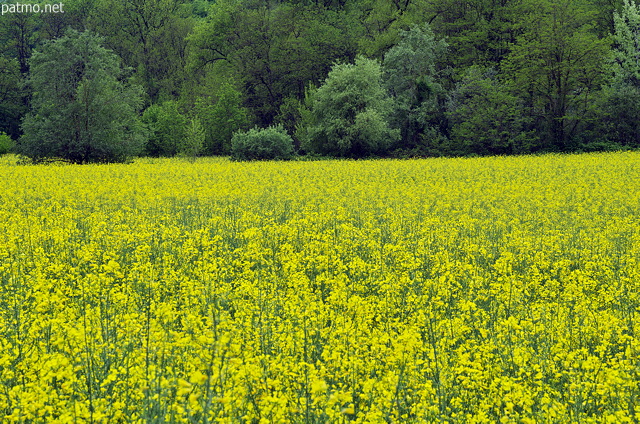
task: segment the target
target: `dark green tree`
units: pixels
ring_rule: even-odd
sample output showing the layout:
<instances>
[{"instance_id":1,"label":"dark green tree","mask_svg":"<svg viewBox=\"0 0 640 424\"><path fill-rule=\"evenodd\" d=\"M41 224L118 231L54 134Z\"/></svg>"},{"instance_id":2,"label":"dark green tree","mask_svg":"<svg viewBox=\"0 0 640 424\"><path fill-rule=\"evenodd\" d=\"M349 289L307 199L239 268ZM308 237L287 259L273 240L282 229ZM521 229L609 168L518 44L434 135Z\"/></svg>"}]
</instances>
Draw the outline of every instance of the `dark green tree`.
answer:
<instances>
[{"instance_id":1,"label":"dark green tree","mask_svg":"<svg viewBox=\"0 0 640 424\"><path fill-rule=\"evenodd\" d=\"M87 29L87 20L93 12L95 5L95 0L65 0L62 4L62 13L43 13L33 16L39 20L37 25L39 37L44 40L49 40L58 38L64 35L67 28L72 28L81 31Z\"/></svg>"},{"instance_id":2,"label":"dark green tree","mask_svg":"<svg viewBox=\"0 0 640 424\"><path fill-rule=\"evenodd\" d=\"M425 7L430 15L429 21L432 28L439 36L446 39L449 47L448 63L456 72L459 77L468 66L480 66L499 69L500 62L509 54L517 36L522 32L522 19L521 0L436 0L428 3Z\"/></svg>"},{"instance_id":3,"label":"dark green tree","mask_svg":"<svg viewBox=\"0 0 640 424\"><path fill-rule=\"evenodd\" d=\"M125 84L119 79L123 72L117 55L101 46L102 38L91 33L69 30L64 37L45 43L39 51L35 51L30 61L30 70L27 82L32 91L31 110L24 119L22 125L23 134L17 145L18 152L36 162L51 159L61 159L76 163L125 161L130 157L139 153L144 142L143 132L138 117L138 111L141 106L141 92L138 87Z\"/></svg>"},{"instance_id":4,"label":"dark green tree","mask_svg":"<svg viewBox=\"0 0 640 424\"><path fill-rule=\"evenodd\" d=\"M29 62L33 49L44 41L61 37L69 27L80 30L84 28L85 19L92 5L92 0L65 0L61 10L65 13L7 13L0 20L0 131L5 131L15 139L20 135L20 123L27 111L29 92L18 85L27 74L29 70ZM44 7L43 3L33 0L26 0L19 2L24 5L37 3L40 7Z\"/></svg>"},{"instance_id":5,"label":"dark green tree","mask_svg":"<svg viewBox=\"0 0 640 424\"><path fill-rule=\"evenodd\" d=\"M350 157L363 157L375 154L385 154L398 140L400 135L398 130L390 128L390 118L393 108L393 101L383 86L381 65L375 60L358 57L354 64L338 64L333 67L324 84L312 93L308 100L309 113L301 131L302 147L307 151L327 155Z\"/></svg>"},{"instance_id":6,"label":"dark green tree","mask_svg":"<svg viewBox=\"0 0 640 424\"><path fill-rule=\"evenodd\" d=\"M445 126L444 107L446 92L440 82L440 71L438 64L445 56L447 49L447 45L442 39L438 41L428 25L414 26L409 30L401 33L401 41L384 55L383 70L383 78L387 89L394 100L394 111L392 117L392 126L400 129L402 138L401 147L405 149L415 149L423 143L428 143L427 137L431 138Z\"/></svg>"},{"instance_id":7,"label":"dark green tree","mask_svg":"<svg viewBox=\"0 0 640 424\"><path fill-rule=\"evenodd\" d=\"M190 38L190 69L205 80L213 73L217 78L227 78L229 71L237 82L243 98L243 103L252 113L254 121L260 127L267 127L273 123L285 99L290 97L303 98L305 86L309 83L318 83L323 80L335 61L351 61L357 53L357 34L361 26L352 14L303 4L277 3L267 5L263 2L247 0L222 0L212 5L206 20L198 24Z\"/></svg>"},{"instance_id":8,"label":"dark green tree","mask_svg":"<svg viewBox=\"0 0 640 424\"><path fill-rule=\"evenodd\" d=\"M359 37L358 42L361 54L371 58L377 58L381 60L386 52L400 41L402 32L416 25L421 25L434 19L435 2L427 0L359 0L356 6L361 15L360 19L364 28L363 34Z\"/></svg>"},{"instance_id":9,"label":"dark green tree","mask_svg":"<svg viewBox=\"0 0 640 424\"><path fill-rule=\"evenodd\" d=\"M613 14L614 26L614 46L611 59L611 81L600 93L601 104L585 143L590 150L600 150L604 148L635 148L640 147L640 8L634 1L624 0L621 10Z\"/></svg>"},{"instance_id":10,"label":"dark green tree","mask_svg":"<svg viewBox=\"0 0 640 424\"><path fill-rule=\"evenodd\" d=\"M14 138L17 138L19 134L20 121L26 110L22 96L22 90L20 86L21 78L18 61L14 59L10 59L0 56L0 132L4 132L10 135Z\"/></svg>"},{"instance_id":11,"label":"dark green tree","mask_svg":"<svg viewBox=\"0 0 640 424\"><path fill-rule=\"evenodd\" d=\"M575 0L527 0L523 6L523 30L502 68L509 76L513 93L524 100L529 115L533 116L544 150L570 150L575 148L576 136L592 112L595 104L595 95L604 81L606 59L609 53L609 40L599 38L593 26L594 13L589 4Z\"/></svg>"},{"instance_id":12,"label":"dark green tree","mask_svg":"<svg viewBox=\"0 0 640 424\"><path fill-rule=\"evenodd\" d=\"M187 43L186 39L194 24L190 6L183 0L96 0L91 14L87 19L87 27L105 37L105 46L115 51L122 59L126 66L133 68L135 82L144 87L146 93L153 102L175 99L179 96L183 81L188 77L185 73Z\"/></svg>"},{"instance_id":13,"label":"dark green tree","mask_svg":"<svg viewBox=\"0 0 640 424\"><path fill-rule=\"evenodd\" d=\"M32 13L14 13L3 16L0 20L0 52L7 57L17 60L21 74L24 75L29 71L29 60L33 49L40 40L37 30L37 24L36 15Z\"/></svg>"},{"instance_id":14,"label":"dark green tree","mask_svg":"<svg viewBox=\"0 0 640 424\"><path fill-rule=\"evenodd\" d=\"M452 92L448 104L448 116L451 127L450 135L454 152L460 154L468 154L491 155L528 153L537 142L536 137L530 129L530 118L524 111L522 101L509 92L494 70L484 71L480 68L470 67L462 80Z\"/></svg>"}]
</instances>

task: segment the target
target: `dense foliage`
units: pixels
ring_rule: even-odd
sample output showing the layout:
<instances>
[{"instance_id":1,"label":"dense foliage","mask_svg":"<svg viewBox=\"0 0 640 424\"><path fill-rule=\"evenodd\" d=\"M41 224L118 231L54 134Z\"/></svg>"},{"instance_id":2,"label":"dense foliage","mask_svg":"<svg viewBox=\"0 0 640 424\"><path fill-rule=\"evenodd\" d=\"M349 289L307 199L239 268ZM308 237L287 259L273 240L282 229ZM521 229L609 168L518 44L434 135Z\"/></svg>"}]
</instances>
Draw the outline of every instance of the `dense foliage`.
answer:
<instances>
[{"instance_id":1,"label":"dense foliage","mask_svg":"<svg viewBox=\"0 0 640 424\"><path fill-rule=\"evenodd\" d=\"M506 0L499 2L488 0L278 0L266 2L262 0L70 0L64 3L64 13L6 13L0 21L0 130L16 140L30 127L33 133L33 115L39 113L38 93L33 84L33 54L51 41L64 36L69 28L101 35L103 46L118 55L127 71L118 80L142 87L149 120L162 109L184 123L171 142L153 128L143 152L154 156L178 155L188 120L198 119L205 133L200 155L230 155L232 133L254 127L264 128L281 123L293 137L296 151L345 156L516 154L532 152L639 148L640 84L639 10L635 0ZM339 104L342 95L331 88L336 83L331 76L367 60L379 63L383 97L391 99L380 111L377 107L352 108L349 116L320 116L313 103Z\"/></svg>"},{"instance_id":2,"label":"dense foliage","mask_svg":"<svg viewBox=\"0 0 640 424\"><path fill-rule=\"evenodd\" d=\"M187 126L187 119L178 109L178 104L174 101L170 100L159 104L153 104L145 110L142 119L148 131L148 139L145 146L145 153L150 156L173 156L177 154L180 149L180 145L186 136Z\"/></svg>"}]
</instances>

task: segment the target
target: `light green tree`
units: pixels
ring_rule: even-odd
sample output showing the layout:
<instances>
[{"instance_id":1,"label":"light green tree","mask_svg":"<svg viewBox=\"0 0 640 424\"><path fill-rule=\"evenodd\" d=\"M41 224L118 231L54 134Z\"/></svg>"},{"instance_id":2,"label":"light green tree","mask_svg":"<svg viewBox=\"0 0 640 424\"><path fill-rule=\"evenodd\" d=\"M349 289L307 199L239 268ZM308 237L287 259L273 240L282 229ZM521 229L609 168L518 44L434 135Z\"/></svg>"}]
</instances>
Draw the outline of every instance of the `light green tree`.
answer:
<instances>
[{"instance_id":1,"label":"light green tree","mask_svg":"<svg viewBox=\"0 0 640 424\"><path fill-rule=\"evenodd\" d=\"M205 131L199 119L195 118L191 118L187 126L185 139L180 143L179 154L182 156L187 157L194 161L201 151L205 140Z\"/></svg>"},{"instance_id":2,"label":"light green tree","mask_svg":"<svg viewBox=\"0 0 640 424\"><path fill-rule=\"evenodd\" d=\"M12 139L8 135L3 132L0 132L0 155L2 155L11 152L14 146L14 143Z\"/></svg>"},{"instance_id":3,"label":"light green tree","mask_svg":"<svg viewBox=\"0 0 640 424\"><path fill-rule=\"evenodd\" d=\"M214 88L210 95L204 95L196 99L194 111L203 125L206 134L203 149L203 153L210 155L230 154L231 150L231 140L234 132L245 129L249 126L249 113L242 103L241 93L230 82L226 82Z\"/></svg>"},{"instance_id":4,"label":"light green tree","mask_svg":"<svg viewBox=\"0 0 640 424\"><path fill-rule=\"evenodd\" d=\"M188 119L179 111L177 101L170 100L159 104L152 105L146 109L142 117L142 122L146 125L148 132L148 140L145 146L145 154L152 156L174 156L180 151L180 143L187 137Z\"/></svg>"},{"instance_id":5,"label":"light green tree","mask_svg":"<svg viewBox=\"0 0 640 424\"><path fill-rule=\"evenodd\" d=\"M615 46L613 53L613 63L614 83L621 84L619 83L631 84L640 87L640 9L636 3L630 0L624 0L621 12L614 12L614 24L615 30L613 35Z\"/></svg>"},{"instance_id":6,"label":"light green tree","mask_svg":"<svg viewBox=\"0 0 640 424\"><path fill-rule=\"evenodd\" d=\"M321 154L349 157L362 157L387 152L399 138L399 131L390 127L390 118L393 108L393 101L383 86L381 65L376 61L359 56L353 64L337 64L332 69L323 85L310 94L308 101L309 112L303 125L302 136L302 146L304 150Z\"/></svg>"}]
</instances>

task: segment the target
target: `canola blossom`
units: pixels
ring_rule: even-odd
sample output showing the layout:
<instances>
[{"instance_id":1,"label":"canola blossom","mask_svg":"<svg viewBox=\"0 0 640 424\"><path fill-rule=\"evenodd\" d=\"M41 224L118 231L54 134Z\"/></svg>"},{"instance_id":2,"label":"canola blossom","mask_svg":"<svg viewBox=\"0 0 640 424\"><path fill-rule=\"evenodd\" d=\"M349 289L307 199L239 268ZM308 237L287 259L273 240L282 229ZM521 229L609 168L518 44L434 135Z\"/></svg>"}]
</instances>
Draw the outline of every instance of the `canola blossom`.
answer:
<instances>
[{"instance_id":1,"label":"canola blossom","mask_svg":"<svg viewBox=\"0 0 640 424\"><path fill-rule=\"evenodd\" d=\"M138 160L130 165L20 166L9 156L0 161L0 423L628 423L640 421L640 153L611 153L561 156L456 159L235 163L221 159L177 160Z\"/></svg>"}]
</instances>

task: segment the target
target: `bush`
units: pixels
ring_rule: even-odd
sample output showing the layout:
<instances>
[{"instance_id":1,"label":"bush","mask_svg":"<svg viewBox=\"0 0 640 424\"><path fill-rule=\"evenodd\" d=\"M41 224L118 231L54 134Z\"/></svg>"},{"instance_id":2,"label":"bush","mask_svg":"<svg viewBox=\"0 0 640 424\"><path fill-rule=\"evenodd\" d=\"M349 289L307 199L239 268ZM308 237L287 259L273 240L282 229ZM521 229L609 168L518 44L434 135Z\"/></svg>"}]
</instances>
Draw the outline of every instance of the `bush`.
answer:
<instances>
[{"instance_id":1,"label":"bush","mask_svg":"<svg viewBox=\"0 0 640 424\"><path fill-rule=\"evenodd\" d=\"M1 134L0 132L0 155L6 154L12 151L12 150L14 146L13 140L9 136L2 132Z\"/></svg>"},{"instance_id":2,"label":"bush","mask_svg":"<svg viewBox=\"0 0 640 424\"><path fill-rule=\"evenodd\" d=\"M290 159L293 155L293 141L281 124L264 129L255 128L245 132L236 132L233 136L231 142L231 155L234 160L261 160L284 159Z\"/></svg>"}]
</instances>

